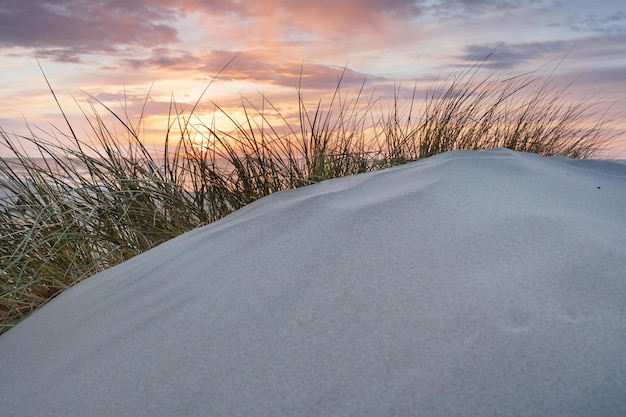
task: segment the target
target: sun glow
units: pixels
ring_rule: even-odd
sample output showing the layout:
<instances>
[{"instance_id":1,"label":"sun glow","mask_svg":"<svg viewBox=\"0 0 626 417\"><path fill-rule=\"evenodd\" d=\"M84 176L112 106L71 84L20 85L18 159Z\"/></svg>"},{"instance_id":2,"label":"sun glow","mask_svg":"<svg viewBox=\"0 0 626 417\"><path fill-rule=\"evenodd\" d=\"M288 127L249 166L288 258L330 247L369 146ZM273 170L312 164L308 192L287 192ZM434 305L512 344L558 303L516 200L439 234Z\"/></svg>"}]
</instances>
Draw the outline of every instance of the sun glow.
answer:
<instances>
[{"instance_id":1,"label":"sun glow","mask_svg":"<svg viewBox=\"0 0 626 417\"><path fill-rule=\"evenodd\" d=\"M196 128L196 132L192 134L191 139L191 145L195 148L200 151L205 151L210 149L214 149L216 144L216 137L214 133L210 130L206 129L200 129Z\"/></svg>"}]
</instances>

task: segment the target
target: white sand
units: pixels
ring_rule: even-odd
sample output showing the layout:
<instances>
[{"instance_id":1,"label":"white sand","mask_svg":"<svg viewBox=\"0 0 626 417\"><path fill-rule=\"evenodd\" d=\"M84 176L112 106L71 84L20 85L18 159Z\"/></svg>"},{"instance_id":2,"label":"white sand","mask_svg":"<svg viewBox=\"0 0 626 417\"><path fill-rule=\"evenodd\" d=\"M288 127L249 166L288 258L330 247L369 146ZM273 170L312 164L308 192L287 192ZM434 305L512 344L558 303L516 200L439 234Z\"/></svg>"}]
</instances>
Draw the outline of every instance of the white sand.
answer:
<instances>
[{"instance_id":1,"label":"white sand","mask_svg":"<svg viewBox=\"0 0 626 417\"><path fill-rule=\"evenodd\" d=\"M335 180L267 197L216 223L184 235L79 284L0 337L0 416L8 416L471 416L626 416L626 166L617 163L546 158L504 150L481 152L452 152L393 169Z\"/></svg>"}]
</instances>

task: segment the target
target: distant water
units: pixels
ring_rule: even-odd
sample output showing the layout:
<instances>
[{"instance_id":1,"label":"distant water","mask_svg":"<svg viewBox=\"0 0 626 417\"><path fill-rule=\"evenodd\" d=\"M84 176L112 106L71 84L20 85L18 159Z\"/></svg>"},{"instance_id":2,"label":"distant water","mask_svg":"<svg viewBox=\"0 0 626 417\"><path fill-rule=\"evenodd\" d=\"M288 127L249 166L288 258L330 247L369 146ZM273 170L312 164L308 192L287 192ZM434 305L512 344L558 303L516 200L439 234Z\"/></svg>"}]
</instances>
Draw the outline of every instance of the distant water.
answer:
<instances>
[{"instance_id":1,"label":"distant water","mask_svg":"<svg viewBox=\"0 0 626 417\"><path fill-rule=\"evenodd\" d=\"M45 172L50 172L52 177L56 179L61 179L69 183L74 178L85 178L89 179L89 170L80 159L63 159L58 161L51 158L29 158L28 162L34 164ZM12 177L24 179L31 177L20 158L8 158L0 157L0 200L5 200L16 196L8 190L6 186ZM163 172L164 160L156 158L152 160L138 161L138 163L143 164L142 168L155 173ZM229 164L224 160L221 159L217 161L218 168L226 168ZM70 173L65 169L70 167ZM163 175L157 174L158 179ZM191 184L184 184L189 185L188 189L191 189Z\"/></svg>"},{"instance_id":2,"label":"distant water","mask_svg":"<svg viewBox=\"0 0 626 417\"><path fill-rule=\"evenodd\" d=\"M44 170L48 170L53 173L59 173L61 176L63 172L62 166L73 166L79 174L87 174L88 170L80 165L82 165L79 160L65 159L60 161L60 163L51 158L29 158L28 162L32 163ZM11 170L19 176L25 176L26 170L24 167L24 163L18 158L6 158L2 157L0 164L0 178L5 178L7 169Z\"/></svg>"},{"instance_id":3,"label":"distant water","mask_svg":"<svg viewBox=\"0 0 626 417\"><path fill-rule=\"evenodd\" d=\"M14 196L6 187L9 182L16 177L21 179L25 179L30 177L23 161L18 158L6 158L4 157L0 159L0 199L14 198ZM71 177L62 167L72 166L78 176L88 175L88 170L77 160L73 161L68 158L59 162L51 158L29 158L27 162L37 166L46 172L50 172L53 177L58 178L66 178L70 181Z\"/></svg>"}]
</instances>

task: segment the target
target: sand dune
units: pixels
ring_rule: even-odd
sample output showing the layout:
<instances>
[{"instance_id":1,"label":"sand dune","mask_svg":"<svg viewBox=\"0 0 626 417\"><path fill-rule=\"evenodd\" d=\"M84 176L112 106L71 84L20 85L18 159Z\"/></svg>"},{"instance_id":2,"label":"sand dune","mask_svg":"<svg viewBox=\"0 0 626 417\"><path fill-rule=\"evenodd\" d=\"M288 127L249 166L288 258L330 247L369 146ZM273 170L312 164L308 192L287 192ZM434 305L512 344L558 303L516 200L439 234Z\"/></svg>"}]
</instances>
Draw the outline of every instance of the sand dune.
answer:
<instances>
[{"instance_id":1,"label":"sand dune","mask_svg":"<svg viewBox=\"0 0 626 417\"><path fill-rule=\"evenodd\" d=\"M215 223L193 231L82 282L0 337L0 416L454 416L626 416L626 165L600 161L548 158L499 149L485 152L455 151L389 170L348 177L271 195Z\"/></svg>"}]
</instances>

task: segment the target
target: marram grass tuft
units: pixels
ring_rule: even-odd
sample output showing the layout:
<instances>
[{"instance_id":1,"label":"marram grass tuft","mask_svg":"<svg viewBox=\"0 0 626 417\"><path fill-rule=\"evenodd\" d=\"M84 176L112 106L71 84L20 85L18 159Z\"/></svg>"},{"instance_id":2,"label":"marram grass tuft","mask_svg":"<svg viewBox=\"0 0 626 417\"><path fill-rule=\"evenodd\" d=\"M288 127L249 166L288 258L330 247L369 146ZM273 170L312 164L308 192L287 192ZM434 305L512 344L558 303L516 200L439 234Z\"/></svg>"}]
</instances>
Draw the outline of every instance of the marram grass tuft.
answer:
<instances>
[{"instance_id":1,"label":"marram grass tuft","mask_svg":"<svg viewBox=\"0 0 626 417\"><path fill-rule=\"evenodd\" d=\"M555 86L549 74L534 73L504 79L497 71L481 77L481 65L461 65L447 78L431 86L423 104L418 106L414 91L411 99L403 101L397 89L388 108L384 100L365 93L365 84L356 93L347 94L339 82L327 105L320 103L309 108L299 87L296 94L300 118L291 123L263 96L261 107L244 98L241 103L246 118L239 121L214 103L216 108L232 125L227 127L196 117L193 109L184 113L173 102L170 120L164 131L164 144L158 155L143 144L139 135L142 118L133 126L124 111L120 115L91 96L84 114L91 128L90 137L79 137L68 120L66 135L38 134L32 128L27 136L11 135L0 129L0 147L10 158L0 160L0 269L0 334L65 289L103 269L117 264L185 232L221 218L255 200L280 190L301 187L327 179L392 167L455 149L484 149L500 147L546 155L586 158L608 148L615 137L606 114L594 114L598 101L571 101L566 89ZM27 155L22 144L35 145L39 155Z\"/></svg>"}]
</instances>

